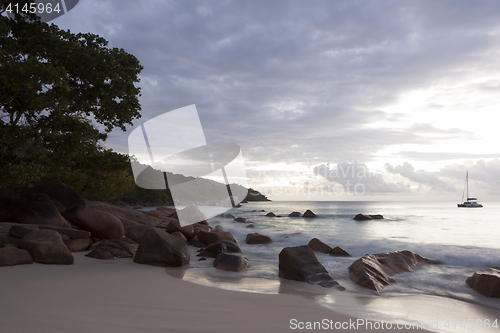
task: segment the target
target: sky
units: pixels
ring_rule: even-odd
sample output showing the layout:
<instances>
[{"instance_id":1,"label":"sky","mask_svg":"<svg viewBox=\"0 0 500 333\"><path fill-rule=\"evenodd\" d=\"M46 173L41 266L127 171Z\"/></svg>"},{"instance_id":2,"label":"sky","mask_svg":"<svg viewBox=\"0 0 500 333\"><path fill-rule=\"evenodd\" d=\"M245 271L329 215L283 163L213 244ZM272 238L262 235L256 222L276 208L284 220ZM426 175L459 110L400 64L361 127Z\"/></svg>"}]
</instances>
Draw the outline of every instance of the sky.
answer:
<instances>
[{"instance_id":1,"label":"sky","mask_svg":"<svg viewBox=\"0 0 500 333\"><path fill-rule=\"evenodd\" d=\"M264 193L274 200L434 200L460 202L464 186L465 172L469 170L470 195L486 202L500 200L500 152L498 148L498 119L500 88L500 2L495 0L469 1L254 1L226 1L80 0L76 8L51 22L74 32L91 32L108 39L110 47L119 47L136 56L144 67L140 77L142 116L125 132L113 131L104 146L128 154L128 135L142 124L164 113L195 104L207 142L225 141L240 145L245 164L247 185Z\"/></svg>"}]
</instances>

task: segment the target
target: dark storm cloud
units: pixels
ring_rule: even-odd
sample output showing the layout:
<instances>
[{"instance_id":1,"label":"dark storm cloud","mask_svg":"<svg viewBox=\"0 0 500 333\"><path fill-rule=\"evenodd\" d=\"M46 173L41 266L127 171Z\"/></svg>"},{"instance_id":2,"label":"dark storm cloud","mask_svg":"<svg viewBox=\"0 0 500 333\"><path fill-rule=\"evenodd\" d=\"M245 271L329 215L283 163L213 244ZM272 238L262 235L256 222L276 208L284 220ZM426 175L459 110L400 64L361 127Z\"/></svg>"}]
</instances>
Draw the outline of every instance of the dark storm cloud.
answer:
<instances>
[{"instance_id":1,"label":"dark storm cloud","mask_svg":"<svg viewBox=\"0 0 500 333\"><path fill-rule=\"evenodd\" d=\"M240 144L246 157L254 161L300 161L318 158L323 161L370 160L377 151L395 143L432 144L440 140L466 134L460 130L436 128L424 123L401 129L386 127L373 128L370 124L383 120L389 123L399 119L407 110L400 110L400 114L390 114L380 111L380 107L396 100L401 93L418 88L425 88L438 79L453 80L470 71L478 73L491 71L498 64L491 60L490 53L498 48L498 39L494 33L500 25L500 1L415 1L411 2L391 1L136 1L129 0L110 1L87 0L56 22L63 28L98 33L110 41L110 45L122 48L138 57L145 68L141 76L143 117L137 124L168 111L196 103L208 140L225 140ZM126 152L126 135L114 131L107 144Z\"/></svg>"}]
</instances>

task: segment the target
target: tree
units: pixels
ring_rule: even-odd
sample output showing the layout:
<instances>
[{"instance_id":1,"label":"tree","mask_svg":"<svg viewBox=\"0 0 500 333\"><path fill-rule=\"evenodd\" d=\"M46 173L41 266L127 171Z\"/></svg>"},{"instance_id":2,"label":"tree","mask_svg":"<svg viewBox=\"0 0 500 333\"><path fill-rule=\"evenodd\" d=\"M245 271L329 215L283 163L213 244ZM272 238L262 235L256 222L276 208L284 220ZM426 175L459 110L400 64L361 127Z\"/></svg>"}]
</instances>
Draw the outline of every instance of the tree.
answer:
<instances>
[{"instance_id":1,"label":"tree","mask_svg":"<svg viewBox=\"0 0 500 333\"><path fill-rule=\"evenodd\" d=\"M0 185L15 184L27 185L44 176L60 179L91 197L105 199L116 197L117 193L133 186L133 181L128 172L128 156L115 153L100 146L114 127L125 131L125 125L140 117L138 76L143 68L137 58L121 49L108 47L108 42L97 35L88 33L75 34L44 23L35 14L16 14L14 19L0 15ZM0 14L4 13L9 3L20 3L19 8L30 1L0 0Z\"/></svg>"}]
</instances>

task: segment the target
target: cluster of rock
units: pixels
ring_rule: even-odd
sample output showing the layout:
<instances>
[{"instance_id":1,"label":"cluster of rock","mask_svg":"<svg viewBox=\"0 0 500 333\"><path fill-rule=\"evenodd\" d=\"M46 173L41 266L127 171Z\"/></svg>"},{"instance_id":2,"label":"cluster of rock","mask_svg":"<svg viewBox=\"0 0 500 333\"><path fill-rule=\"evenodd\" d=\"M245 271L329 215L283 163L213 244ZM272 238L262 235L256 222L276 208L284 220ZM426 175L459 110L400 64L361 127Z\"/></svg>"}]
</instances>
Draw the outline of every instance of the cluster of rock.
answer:
<instances>
[{"instance_id":1,"label":"cluster of rock","mask_svg":"<svg viewBox=\"0 0 500 333\"><path fill-rule=\"evenodd\" d=\"M16 188L0 189L0 266L10 266L36 263L70 265L75 261L72 252L88 251L86 257L98 259L132 258L135 263L162 266L180 267L190 262L189 245L201 248L197 256L203 258L214 258L213 266L219 269L237 272L250 266L248 260L243 256L234 236L219 225L214 228L208 225L206 218L196 206L189 206L180 211L162 206L153 211L145 212L98 202L87 201L71 188L57 181L46 178L31 188ZM410 271L422 265L439 264L439 261L423 257L411 251L399 251L387 253L368 254L354 261L348 269L350 279L358 285L380 292L385 286L395 282L394 275ZM350 257L349 253L339 247L332 247L313 237L307 245L284 248L279 255L279 277L344 290L319 261L314 251L338 257ZM465 281L469 287L488 297L500 297L500 270L493 267L490 271L475 273ZM248 233L245 239L246 244L267 244L273 242L272 237L258 233ZM382 215L369 215L357 214L354 220L383 219ZM224 218L232 218L236 222L250 224L246 219L228 214L220 214ZM317 217L308 209L304 214L293 212L289 217ZM182 226L177 215L182 214L183 220L192 220L191 224ZM271 212L265 216L277 216Z\"/></svg>"},{"instance_id":2,"label":"cluster of rock","mask_svg":"<svg viewBox=\"0 0 500 333\"><path fill-rule=\"evenodd\" d=\"M93 258L108 259L116 257L123 258L131 258L136 250L129 244L142 237L145 231L155 225L172 221L176 211L165 207L157 213L144 212L99 202L86 201L78 192L62 183L49 178L44 178L32 188L0 188L0 266L10 266L35 262L47 264L72 264L74 260L72 252L91 251L86 255ZM124 235L130 235L133 239L125 238Z\"/></svg>"},{"instance_id":3,"label":"cluster of rock","mask_svg":"<svg viewBox=\"0 0 500 333\"><path fill-rule=\"evenodd\" d=\"M289 214L288 213L288 217L295 217L314 218L318 216L313 212L311 210L307 209L302 215L300 212L296 212L296 211ZM264 216L269 217L282 217L282 216L274 214L273 212L269 212Z\"/></svg>"}]
</instances>

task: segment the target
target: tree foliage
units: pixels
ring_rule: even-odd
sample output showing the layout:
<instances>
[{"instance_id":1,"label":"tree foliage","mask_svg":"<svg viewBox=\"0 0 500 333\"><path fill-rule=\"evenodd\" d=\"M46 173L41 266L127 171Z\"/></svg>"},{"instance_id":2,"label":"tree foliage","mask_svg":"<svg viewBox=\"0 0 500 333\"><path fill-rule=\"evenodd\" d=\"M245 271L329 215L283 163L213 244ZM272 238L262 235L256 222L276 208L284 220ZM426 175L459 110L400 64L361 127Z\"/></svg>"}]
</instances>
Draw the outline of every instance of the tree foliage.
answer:
<instances>
[{"instance_id":1,"label":"tree foliage","mask_svg":"<svg viewBox=\"0 0 500 333\"><path fill-rule=\"evenodd\" d=\"M142 69L138 59L121 49L108 47L108 42L97 35L88 33L72 33L42 22L33 14L22 14L13 19L2 15L0 21L0 185L13 184L29 184L44 176L60 179L89 197L107 199L115 197L133 186L133 181L128 172L128 157L105 149L101 145L113 128L125 129L125 125L140 117L138 76ZM22 4L29 1L18 1L0 0L0 12L4 12L8 3L15 2Z\"/></svg>"}]
</instances>

